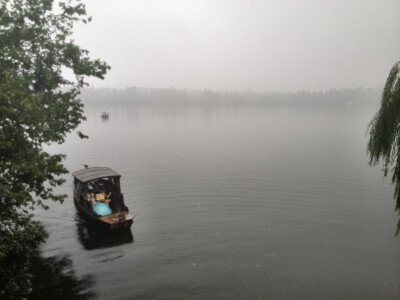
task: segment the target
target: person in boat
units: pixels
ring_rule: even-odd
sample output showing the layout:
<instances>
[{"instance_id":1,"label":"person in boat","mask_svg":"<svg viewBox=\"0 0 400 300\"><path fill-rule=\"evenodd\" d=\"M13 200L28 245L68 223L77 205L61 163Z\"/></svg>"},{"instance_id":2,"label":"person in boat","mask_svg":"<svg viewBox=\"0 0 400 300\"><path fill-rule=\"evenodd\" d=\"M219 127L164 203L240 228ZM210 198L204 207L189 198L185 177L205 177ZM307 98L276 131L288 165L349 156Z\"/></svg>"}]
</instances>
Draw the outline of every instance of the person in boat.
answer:
<instances>
[{"instance_id":1,"label":"person in boat","mask_svg":"<svg viewBox=\"0 0 400 300\"><path fill-rule=\"evenodd\" d=\"M102 184L100 179L100 183L99 181L92 181L88 183L89 193L91 193L90 202L94 205L99 202L106 203L109 207L110 205L111 199L110 197L112 193L109 187L105 186L103 182Z\"/></svg>"},{"instance_id":2,"label":"person in boat","mask_svg":"<svg viewBox=\"0 0 400 300\"><path fill-rule=\"evenodd\" d=\"M89 195L88 197L88 201L93 205L95 205L97 203L95 198L95 194L91 192L92 193L87 194Z\"/></svg>"},{"instance_id":3,"label":"person in boat","mask_svg":"<svg viewBox=\"0 0 400 300\"><path fill-rule=\"evenodd\" d=\"M102 202L108 204L106 205L110 205L111 199L110 200L111 193L110 191L107 195L105 191L99 190L95 192L95 198L97 202Z\"/></svg>"}]
</instances>

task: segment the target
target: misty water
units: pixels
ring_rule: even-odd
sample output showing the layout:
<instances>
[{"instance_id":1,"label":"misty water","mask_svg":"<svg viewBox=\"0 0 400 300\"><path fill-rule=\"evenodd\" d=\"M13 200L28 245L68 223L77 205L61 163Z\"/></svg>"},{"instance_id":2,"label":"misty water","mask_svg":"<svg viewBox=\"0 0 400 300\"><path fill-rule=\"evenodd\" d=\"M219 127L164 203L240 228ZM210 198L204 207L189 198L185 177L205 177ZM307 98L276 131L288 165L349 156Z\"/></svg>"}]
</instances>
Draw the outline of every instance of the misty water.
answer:
<instances>
[{"instance_id":1,"label":"misty water","mask_svg":"<svg viewBox=\"0 0 400 300\"><path fill-rule=\"evenodd\" d=\"M64 259L67 263L58 265L58 271L71 277L58 283L62 286L56 287L57 275L42 281L52 283L53 288L101 299L329 299L355 298L362 299L376 298L395 299L400 295L400 238L395 237L397 216L394 211L393 188L388 179L383 180L380 168L369 168L366 153L366 128L378 105L341 105L217 105L213 106L183 105L92 106L86 109L87 121L79 128L91 138L81 141L74 135L69 136L65 144L51 147L50 151L67 153L66 166L71 172L82 168L83 161L93 166L108 166L122 174L121 183L126 203L135 219L130 231L108 234L91 230L78 215L72 199L72 176L66 176L67 181L58 191L69 195L64 204L50 204L50 211L36 211L36 218L44 223L50 234L49 239L41 248L42 259L47 259L47 266ZM107 121L100 118L102 110L110 113Z\"/></svg>"}]
</instances>

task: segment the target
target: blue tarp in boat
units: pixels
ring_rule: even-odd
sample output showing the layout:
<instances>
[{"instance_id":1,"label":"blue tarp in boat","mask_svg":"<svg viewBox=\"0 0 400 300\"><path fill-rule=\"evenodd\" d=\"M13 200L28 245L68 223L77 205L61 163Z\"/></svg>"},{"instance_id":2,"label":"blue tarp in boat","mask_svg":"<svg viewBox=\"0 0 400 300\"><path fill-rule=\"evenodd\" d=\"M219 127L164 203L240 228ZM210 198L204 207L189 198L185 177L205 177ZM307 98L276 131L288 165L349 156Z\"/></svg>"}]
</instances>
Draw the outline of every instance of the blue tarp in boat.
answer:
<instances>
[{"instance_id":1,"label":"blue tarp in boat","mask_svg":"<svg viewBox=\"0 0 400 300\"><path fill-rule=\"evenodd\" d=\"M112 211L108 205L104 203L97 203L93 206L93 211L94 209L95 213L101 216L105 216L111 214L112 212Z\"/></svg>"}]
</instances>

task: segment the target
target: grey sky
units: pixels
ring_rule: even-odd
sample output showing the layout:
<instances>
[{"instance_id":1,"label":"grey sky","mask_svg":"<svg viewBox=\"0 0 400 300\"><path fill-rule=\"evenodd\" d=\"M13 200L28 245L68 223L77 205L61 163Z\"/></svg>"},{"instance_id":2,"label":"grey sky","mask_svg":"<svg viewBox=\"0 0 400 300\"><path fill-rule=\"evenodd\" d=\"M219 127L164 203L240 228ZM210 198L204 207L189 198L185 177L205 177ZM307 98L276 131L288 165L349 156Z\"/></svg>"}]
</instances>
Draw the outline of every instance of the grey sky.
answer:
<instances>
[{"instance_id":1,"label":"grey sky","mask_svg":"<svg viewBox=\"0 0 400 300\"><path fill-rule=\"evenodd\" d=\"M392 65L400 59L400 1L338 0L334 1L282 0L269 1L243 0L209 0L205 1L177 0L148 0L144 1L124 0L86 0L87 10L94 20L89 25L76 27L75 39L79 44L90 51L92 57L98 57L108 62L113 67L104 81L90 80L93 86L122 87L130 86L186 88L191 89L210 89L228 91L242 91L249 90L264 92L309 90L314 91L332 88L379 87L383 85Z\"/></svg>"}]
</instances>

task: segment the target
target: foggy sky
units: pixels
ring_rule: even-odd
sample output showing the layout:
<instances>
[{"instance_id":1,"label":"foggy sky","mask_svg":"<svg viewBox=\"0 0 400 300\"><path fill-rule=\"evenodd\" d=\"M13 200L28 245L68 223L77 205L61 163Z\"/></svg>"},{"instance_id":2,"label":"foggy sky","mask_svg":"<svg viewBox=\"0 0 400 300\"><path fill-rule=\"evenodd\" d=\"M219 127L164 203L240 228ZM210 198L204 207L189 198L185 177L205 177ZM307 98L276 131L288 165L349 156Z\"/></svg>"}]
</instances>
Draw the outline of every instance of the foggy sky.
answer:
<instances>
[{"instance_id":1,"label":"foggy sky","mask_svg":"<svg viewBox=\"0 0 400 300\"><path fill-rule=\"evenodd\" d=\"M250 0L209 0L205 1L171 0L86 0L87 10L94 20L86 26L76 26L75 39L78 44L90 51L91 57L104 59L113 67L104 80L88 80L94 87L120 87L133 86L157 88L172 87L180 89L210 89L224 91L284 92L301 90L318 91L332 88L377 87L383 86L392 65L400 59L400 1L338 0L327 1L289 0L262 1Z\"/></svg>"}]
</instances>

